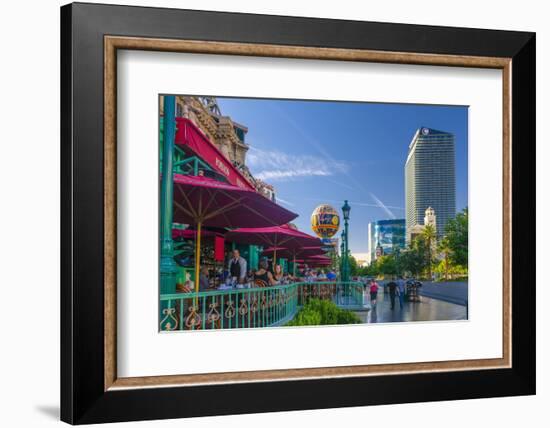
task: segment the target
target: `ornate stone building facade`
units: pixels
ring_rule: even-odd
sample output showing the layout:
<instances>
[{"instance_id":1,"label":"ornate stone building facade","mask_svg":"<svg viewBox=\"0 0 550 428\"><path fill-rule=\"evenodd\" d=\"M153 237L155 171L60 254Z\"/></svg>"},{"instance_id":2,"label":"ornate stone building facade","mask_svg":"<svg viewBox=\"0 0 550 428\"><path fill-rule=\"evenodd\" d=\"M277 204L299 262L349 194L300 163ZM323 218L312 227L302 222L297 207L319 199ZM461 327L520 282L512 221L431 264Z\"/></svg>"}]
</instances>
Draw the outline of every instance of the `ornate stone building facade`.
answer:
<instances>
[{"instance_id":1,"label":"ornate stone building facade","mask_svg":"<svg viewBox=\"0 0 550 428\"><path fill-rule=\"evenodd\" d=\"M236 164L245 165L246 161L246 154L249 148L245 142L245 138L248 128L233 121L230 117L222 115L216 102L214 97L176 96L176 116L181 117L186 117L195 123L204 133L213 144L229 159Z\"/></svg>"},{"instance_id":2,"label":"ornate stone building facade","mask_svg":"<svg viewBox=\"0 0 550 428\"><path fill-rule=\"evenodd\" d=\"M254 178L246 165L246 157L249 147L245 140L246 135L248 131L247 127L232 120L231 117L222 115L215 97L180 96L176 96L176 116L187 118L194 122L214 145L223 153L226 158L230 160L258 191L271 200L275 201L275 189L270 185L258 179ZM161 116L163 113L163 98L161 95L160 100Z\"/></svg>"},{"instance_id":3,"label":"ornate stone building facade","mask_svg":"<svg viewBox=\"0 0 550 428\"><path fill-rule=\"evenodd\" d=\"M422 235L426 226L429 225L433 227L435 231L437 227L437 217L435 211L432 207L428 207L425 211L424 220L424 224L416 224L410 228L407 232L407 242L412 242L416 238ZM431 244L435 246L435 241Z\"/></svg>"}]
</instances>

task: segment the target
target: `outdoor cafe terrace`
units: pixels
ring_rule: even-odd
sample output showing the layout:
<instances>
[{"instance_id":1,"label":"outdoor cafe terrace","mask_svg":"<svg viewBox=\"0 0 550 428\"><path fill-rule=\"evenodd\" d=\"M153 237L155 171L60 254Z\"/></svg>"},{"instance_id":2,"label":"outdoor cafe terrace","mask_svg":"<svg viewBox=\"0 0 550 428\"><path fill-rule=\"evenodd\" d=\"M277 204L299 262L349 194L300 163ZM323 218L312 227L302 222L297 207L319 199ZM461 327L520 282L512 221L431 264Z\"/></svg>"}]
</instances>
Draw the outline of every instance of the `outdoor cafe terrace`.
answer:
<instances>
[{"instance_id":1,"label":"outdoor cafe terrace","mask_svg":"<svg viewBox=\"0 0 550 428\"><path fill-rule=\"evenodd\" d=\"M223 263L224 246L227 241L266 248L274 268L277 264L277 255L292 261L295 279L298 257L304 257L310 265L327 266L331 264L330 258L326 256L320 239L297 230L288 224L298 216L258 191L193 122L184 118L174 118L174 97L164 96L164 116L161 121L161 214L160 219L161 241L160 273L161 283L160 306L160 331L266 327L282 325L291 320L300 308L311 298L330 300L340 306L351 309L363 304L363 287L361 283L343 282L299 282L254 288L240 283L236 288L228 289L219 283L214 290L199 290L200 275L202 263L201 240L211 237L222 242L219 262ZM183 290L176 288L178 267L174 259L180 252L180 243L173 243L174 224L186 225L189 231L185 240L194 244L194 267L188 270L193 277L194 285Z\"/></svg>"}]
</instances>

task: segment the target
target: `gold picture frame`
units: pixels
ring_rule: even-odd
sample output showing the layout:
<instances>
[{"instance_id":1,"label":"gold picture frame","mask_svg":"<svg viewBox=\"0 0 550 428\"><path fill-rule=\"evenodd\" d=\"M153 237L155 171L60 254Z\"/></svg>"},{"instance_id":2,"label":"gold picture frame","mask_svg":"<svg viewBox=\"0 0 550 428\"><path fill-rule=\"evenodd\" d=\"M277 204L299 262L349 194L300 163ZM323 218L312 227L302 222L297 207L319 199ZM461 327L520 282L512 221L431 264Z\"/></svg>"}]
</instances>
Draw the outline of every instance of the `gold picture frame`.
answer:
<instances>
[{"instance_id":1,"label":"gold picture frame","mask_svg":"<svg viewBox=\"0 0 550 428\"><path fill-rule=\"evenodd\" d=\"M104 390L169 386L184 386L250 382L371 376L451 371L509 368L512 362L511 277L511 189L512 181L511 158L511 58L458 55L427 54L294 46L188 40L176 40L138 37L104 36L104 208L104 277L105 369ZM502 87L503 103L502 116L503 132L502 136L503 156L503 285L502 358L412 363L253 371L140 377L117 377L116 364L116 131L116 82L117 50L137 50L220 55L230 55L322 60L485 68L502 70Z\"/></svg>"}]
</instances>

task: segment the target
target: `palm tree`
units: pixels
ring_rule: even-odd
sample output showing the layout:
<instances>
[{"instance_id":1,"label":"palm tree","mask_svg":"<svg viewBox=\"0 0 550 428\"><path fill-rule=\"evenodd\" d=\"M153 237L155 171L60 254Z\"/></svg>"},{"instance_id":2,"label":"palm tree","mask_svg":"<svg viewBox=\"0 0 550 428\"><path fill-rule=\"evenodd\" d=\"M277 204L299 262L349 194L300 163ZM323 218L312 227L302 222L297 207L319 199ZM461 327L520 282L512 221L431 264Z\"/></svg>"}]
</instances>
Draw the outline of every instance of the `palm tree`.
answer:
<instances>
[{"instance_id":1,"label":"palm tree","mask_svg":"<svg viewBox=\"0 0 550 428\"><path fill-rule=\"evenodd\" d=\"M438 248L439 252L443 255L445 274L445 278L446 282L448 280L449 262L449 257L452 251L449 240L446 236L444 237L443 237L439 243Z\"/></svg>"},{"instance_id":2,"label":"palm tree","mask_svg":"<svg viewBox=\"0 0 550 428\"><path fill-rule=\"evenodd\" d=\"M433 260L432 248L436 238L436 233L435 229L433 225L425 225L423 230L422 235L426 243L427 249L427 254L428 270L430 281L432 277L432 258Z\"/></svg>"}]
</instances>

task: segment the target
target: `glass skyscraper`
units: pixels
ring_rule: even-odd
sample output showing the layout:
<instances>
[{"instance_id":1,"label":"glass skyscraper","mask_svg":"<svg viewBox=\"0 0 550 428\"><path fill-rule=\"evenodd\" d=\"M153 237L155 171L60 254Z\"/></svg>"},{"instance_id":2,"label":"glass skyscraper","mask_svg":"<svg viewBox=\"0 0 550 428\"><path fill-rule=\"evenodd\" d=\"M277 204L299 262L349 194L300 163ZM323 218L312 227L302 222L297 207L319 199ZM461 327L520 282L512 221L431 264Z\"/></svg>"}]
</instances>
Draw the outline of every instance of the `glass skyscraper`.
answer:
<instances>
[{"instance_id":1,"label":"glass skyscraper","mask_svg":"<svg viewBox=\"0 0 550 428\"><path fill-rule=\"evenodd\" d=\"M401 250L405 248L405 219L391 219L389 220L380 220L372 222L368 224L368 243L370 258L370 263L382 255L387 255L392 253L396 250Z\"/></svg>"},{"instance_id":2,"label":"glass skyscraper","mask_svg":"<svg viewBox=\"0 0 550 428\"><path fill-rule=\"evenodd\" d=\"M456 215L455 154L455 143L454 134L423 127L417 130L410 144L405 169L406 229L408 241L412 228L416 225L423 225L425 212L430 206L435 211L436 221L436 231L439 238L444 234L446 223Z\"/></svg>"}]
</instances>

